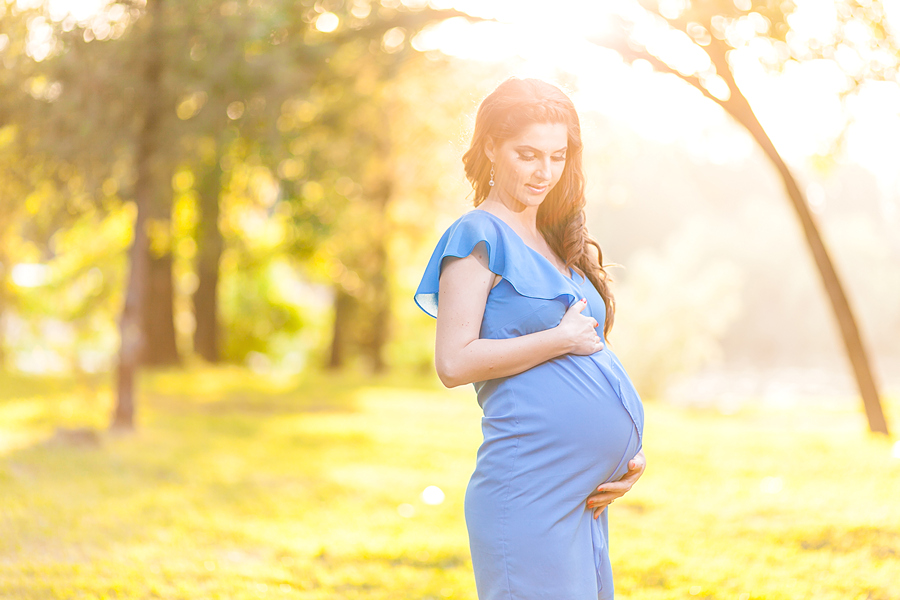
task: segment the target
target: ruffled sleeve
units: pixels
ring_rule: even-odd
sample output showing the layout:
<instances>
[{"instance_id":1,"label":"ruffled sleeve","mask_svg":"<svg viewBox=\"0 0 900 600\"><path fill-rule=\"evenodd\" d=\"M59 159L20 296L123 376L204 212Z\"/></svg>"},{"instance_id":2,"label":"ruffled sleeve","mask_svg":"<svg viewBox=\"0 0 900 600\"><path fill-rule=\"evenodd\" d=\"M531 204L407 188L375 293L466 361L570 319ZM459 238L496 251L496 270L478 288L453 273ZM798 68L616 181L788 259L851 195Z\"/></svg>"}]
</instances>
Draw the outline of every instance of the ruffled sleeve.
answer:
<instances>
[{"instance_id":1,"label":"ruffled sleeve","mask_svg":"<svg viewBox=\"0 0 900 600\"><path fill-rule=\"evenodd\" d=\"M472 210L461 217L448 228L439 241L426 267L424 274L415 294L415 302L425 312L433 317L437 317L438 305L439 280L444 258L450 256L462 258L468 256L479 242L485 242L488 255L488 265L490 270L510 283L519 294L530 298L551 300L560 299L569 305L576 300L576 293L561 274L548 262L544 265L537 259L539 255L528 247L502 220L482 210Z\"/></svg>"}]
</instances>

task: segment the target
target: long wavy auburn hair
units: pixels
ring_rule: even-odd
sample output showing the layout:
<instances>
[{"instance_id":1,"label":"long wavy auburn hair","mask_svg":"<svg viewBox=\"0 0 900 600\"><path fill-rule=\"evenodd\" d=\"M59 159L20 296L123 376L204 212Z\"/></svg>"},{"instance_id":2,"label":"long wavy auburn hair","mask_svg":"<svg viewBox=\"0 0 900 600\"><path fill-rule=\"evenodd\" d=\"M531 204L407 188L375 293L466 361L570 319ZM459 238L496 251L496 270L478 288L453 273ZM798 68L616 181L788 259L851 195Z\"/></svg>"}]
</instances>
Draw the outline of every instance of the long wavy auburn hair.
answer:
<instances>
[{"instance_id":1,"label":"long wavy auburn hair","mask_svg":"<svg viewBox=\"0 0 900 600\"><path fill-rule=\"evenodd\" d=\"M499 144L519 133L525 126L535 123L561 123L567 127L567 154L562 176L539 207L537 215L537 227L553 251L580 274L590 280L602 297L606 307L604 337L610 333L614 321L615 303L609 285L610 278L603 265L602 252L599 245L588 232L585 223L585 181L582 163L582 143L579 119L572 101L558 88L541 80L510 78L501 84L483 100L478 110L471 145L462 158L466 175L474 187L474 206L478 206L488 197L491 163L485 152L486 142L490 139ZM596 257L587 249L593 245L597 252Z\"/></svg>"}]
</instances>

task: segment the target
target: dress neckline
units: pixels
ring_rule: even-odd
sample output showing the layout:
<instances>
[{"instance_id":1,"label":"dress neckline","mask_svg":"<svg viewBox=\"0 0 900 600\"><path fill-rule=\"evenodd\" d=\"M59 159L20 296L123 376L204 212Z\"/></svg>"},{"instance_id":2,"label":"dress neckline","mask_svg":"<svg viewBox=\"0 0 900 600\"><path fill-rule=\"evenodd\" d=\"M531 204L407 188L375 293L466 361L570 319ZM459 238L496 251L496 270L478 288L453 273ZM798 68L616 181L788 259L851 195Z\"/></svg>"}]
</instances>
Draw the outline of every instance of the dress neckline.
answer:
<instances>
[{"instance_id":1,"label":"dress neckline","mask_svg":"<svg viewBox=\"0 0 900 600\"><path fill-rule=\"evenodd\" d=\"M480 212L488 215L499 222L518 239L520 243L533 253L539 257L548 265L561 277L577 285L574 277L575 273L573 269L569 267L570 276L564 275L549 259L526 243L522 237L507 223L500 217L483 209L475 208L472 212Z\"/></svg>"}]
</instances>

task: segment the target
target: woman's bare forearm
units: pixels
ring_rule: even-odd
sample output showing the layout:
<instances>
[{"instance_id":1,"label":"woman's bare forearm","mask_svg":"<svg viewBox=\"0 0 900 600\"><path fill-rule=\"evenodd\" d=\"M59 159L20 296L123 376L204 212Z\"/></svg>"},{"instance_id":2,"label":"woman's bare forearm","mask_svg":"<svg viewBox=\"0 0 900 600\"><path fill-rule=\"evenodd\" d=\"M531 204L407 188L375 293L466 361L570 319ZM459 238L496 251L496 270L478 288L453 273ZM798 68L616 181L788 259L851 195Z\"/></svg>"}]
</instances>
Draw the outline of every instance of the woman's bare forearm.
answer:
<instances>
[{"instance_id":1,"label":"woman's bare forearm","mask_svg":"<svg viewBox=\"0 0 900 600\"><path fill-rule=\"evenodd\" d=\"M535 366L569 352L572 345L555 327L542 331L506 339L475 339L449 356L443 356L438 350L435 357L436 370L442 382L448 387L455 387L466 384L519 374Z\"/></svg>"},{"instance_id":2,"label":"woman's bare forearm","mask_svg":"<svg viewBox=\"0 0 900 600\"><path fill-rule=\"evenodd\" d=\"M599 325L594 318L580 314L588 304L584 298L568 307L557 327L506 339L481 339L480 332L487 299L497 276L489 270L486 249L476 245L469 257L452 259L445 266L440 279L439 312L437 316L435 366L441 381L448 387L516 375L549 360L568 353L579 354L590 354L602 349L602 342L594 329Z\"/></svg>"}]
</instances>

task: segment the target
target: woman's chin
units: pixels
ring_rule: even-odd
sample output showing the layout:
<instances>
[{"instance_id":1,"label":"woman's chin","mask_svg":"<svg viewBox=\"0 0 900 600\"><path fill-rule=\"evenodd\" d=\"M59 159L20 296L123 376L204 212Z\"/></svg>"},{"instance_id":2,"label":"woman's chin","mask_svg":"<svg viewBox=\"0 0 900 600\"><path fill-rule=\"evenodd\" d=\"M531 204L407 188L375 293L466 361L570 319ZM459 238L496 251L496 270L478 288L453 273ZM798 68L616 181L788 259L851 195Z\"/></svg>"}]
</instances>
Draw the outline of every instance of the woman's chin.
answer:
<instances>
[{"instance_id":1,"label":"woman's chin","mask_svg":"<svg viewBox=\"0 0 900 600\"><path fill-rule=\"evenodd\" d=\"M545 192L541 194L535 194L531 193L521 194L517 199L520 203L524 205L533 207L538 206L546 199L547 193Z\"/></svg>"}]
</instances>

